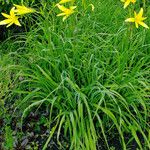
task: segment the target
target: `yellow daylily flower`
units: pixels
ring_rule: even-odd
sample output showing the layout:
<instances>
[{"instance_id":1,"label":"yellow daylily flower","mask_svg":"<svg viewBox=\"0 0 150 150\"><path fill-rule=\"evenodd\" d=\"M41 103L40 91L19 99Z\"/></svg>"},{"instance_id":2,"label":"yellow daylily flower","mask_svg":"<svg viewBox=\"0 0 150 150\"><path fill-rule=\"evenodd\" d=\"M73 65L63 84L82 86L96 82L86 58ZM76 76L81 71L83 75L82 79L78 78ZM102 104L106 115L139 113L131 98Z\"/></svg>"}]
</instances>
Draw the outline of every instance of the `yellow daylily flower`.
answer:
<instances>
[{"instance_id":1,"label":"yellow daylily flower","mask_svg":"<svg viewBox=\"0 0 150 150\"><path fill-rule=\"evenodd\" d=\"M9 24L5 27L8 27L12 25L13 24L18 25L16 26L21 26L20 21L19 23L18 18L15 14L15 10L14 12L15 8L14 6L10 11L10 15L3 13L2 14L3 16L7 18L8 19L6 19L2 21L0 21L0 25L4 25Z\"/></svg>"},{"instance_id":2,"label":"yellow daylily flower","mask_svg":"<svg viewBox=\"0 0 150 150\"><path fill-rule=\"evenodd\" d=\"M37 11L35 9L26 7L23 5L22 6L14 4L14 5L16 8L15 12L16 12L17 15L23 15L29 13L33 13Z\"/></svg>"},{"instance_id":3,"label":"yellow daylily flower","mask_svg":"<svg viewBox=\"0 0 150 150\"><path fill-rule=\"evenodd\" d=\"M135 0L122 0L120 1L124 2L124 9L131 3L135 4L134 3L137 1Z\"/></svg>"},{"instance_id":4,"label":"yellow daylily flower","mask_svg":"<svg viewBox=\"0 0 150 150\"><path fill-rule=\"evenodd\" d=\"M72 6L69 8L67 8L61 5L57 4L57 7L63 12L57 15L58 16L64 16L63 19L64 22L69 16L75 12L74 9L78 6Z\"/></svg>"},{"instance_id":5,"label":"yellow daylily flower","mask_svg":"<svg viewBox=\"0 0 150 150\"><path fill-rule=\"evenodd\" d=\"M127 22L135 22L136 29L137 27L138 29L139 24L140 25L146 28L150 28L143 22L147 17L142 17L143 15L143 8L141 8L138 14L135 12L134 13L134 18L129 18L124 21Z\"/></svg>"},{"instance_id":6,"label":"yellow daylily flower","mask_svg":"<svg viewBox=\"0 0 150 150\"><path fill-rule=\"evenodd\" d=\"M73 1L74 0L62 0L57 4L62 4Z\"/></svg>"}]
</instances>

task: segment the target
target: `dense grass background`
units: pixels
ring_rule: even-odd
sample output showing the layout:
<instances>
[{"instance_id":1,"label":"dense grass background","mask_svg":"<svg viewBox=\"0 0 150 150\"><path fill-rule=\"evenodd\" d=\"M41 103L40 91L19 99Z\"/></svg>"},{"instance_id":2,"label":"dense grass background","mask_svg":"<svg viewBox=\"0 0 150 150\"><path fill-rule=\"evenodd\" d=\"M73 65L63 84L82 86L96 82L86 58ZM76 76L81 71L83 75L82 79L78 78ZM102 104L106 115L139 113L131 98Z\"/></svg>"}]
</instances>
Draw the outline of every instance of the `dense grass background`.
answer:
<instances>
[{"instance_id":1,"label":"dense grass background","mask_svg":"<svg viewBox=\"0 0 150 150\"><path fill-rule=\"evenodd\" d=\"M79 12L71 16L66 22L62 22L62 18L56 17L56 10L52 8L52 3L42 2L41 13L34 16L30 26L25 26L26 32L16 34L11 36L5 41L0 43L0 122L3 126L0 130L3 139L1 142L4 149L13 149L15 140L22 141L22 136L27 134L27 132L34 132L34 134L43 135L43 131L48 132L44 137L38 136L40 144L36 146L37 139L30 139L28 143L32 148L43 149L54 148L52 142L53 140L58 150L59 149L94 150L99 149L135 149L148 150L150 147L150 103L149 99L150 93L150 66L150 44L149 40L150 36L150 31L142 28L137 29L132 25L124 23L124 18L129 17L128 10L123 10L121 1L106 0L108 1L96 0L91 2L95 5L95 11L91 13L91 8L84 9L80 1L77 3ZM150 24L150 16L149 5L145 12L148 17L147 24ZM29 130L28 123L37 124L32 126ZM8 133L12 133L13 136L9 138ZM33 116L37 118L33 122ZM136 5L138 11L140 6ZM86 5L90 4L89 0Z\"/></svg>"}]
</instances>

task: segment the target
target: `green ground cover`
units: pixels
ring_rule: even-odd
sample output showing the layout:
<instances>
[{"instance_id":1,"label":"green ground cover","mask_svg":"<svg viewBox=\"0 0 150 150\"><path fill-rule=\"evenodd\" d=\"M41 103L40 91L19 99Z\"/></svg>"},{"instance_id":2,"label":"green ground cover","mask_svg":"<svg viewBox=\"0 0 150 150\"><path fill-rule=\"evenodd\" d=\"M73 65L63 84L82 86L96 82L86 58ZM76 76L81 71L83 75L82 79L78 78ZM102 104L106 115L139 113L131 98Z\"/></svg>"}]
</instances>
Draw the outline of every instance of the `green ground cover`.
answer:
<instances>
[{"instance_id":1,"label":"green ground cover","mask_svg":"<svg viewBox=\"0 0 150 150\"><path fill-rule=\"evenodd\" d=\"M123 3L118 0L96 0L78 1L74 4L77 5L76 12L70 16L63 22L61 17L55 16L60 13L58 8L54 7L56 1L49 1L43 0L39 3L27 1L25 4L29 4L36 9L40 13L30 14L26 17L21 19L22 27L13 26L3 29L7 33L0 43L0 149L13 150L13 149L54 150L60 149L65 150L69 149L76 150L150 150L150 56L150 30L142 27L136 28L134 24L126 23L124 20L135 15L132 11L134 9L138 12L142 6L144 10L144 14L147 18L144 22L150 26L150 8L149 1L137 1L136 5L132 4L123 10ZM91 10L91 2L95 7L94 11Z\"/></svg>"}]
</instances>

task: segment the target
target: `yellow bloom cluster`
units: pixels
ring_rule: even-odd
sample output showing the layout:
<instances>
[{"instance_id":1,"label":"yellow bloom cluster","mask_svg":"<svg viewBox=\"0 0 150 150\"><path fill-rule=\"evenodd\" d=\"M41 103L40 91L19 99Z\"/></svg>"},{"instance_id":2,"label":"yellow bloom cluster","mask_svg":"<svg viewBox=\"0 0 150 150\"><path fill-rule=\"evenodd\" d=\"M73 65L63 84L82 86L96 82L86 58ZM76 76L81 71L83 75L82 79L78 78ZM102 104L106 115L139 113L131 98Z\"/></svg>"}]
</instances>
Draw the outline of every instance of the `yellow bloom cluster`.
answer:
<instances>
[{"instance_id":1,"label":"yellow bloom cluster","mask_svg":"<svg viewBox=\"0 0 150 150\"><path fill-rule=\"evenodd\" d=\"M21 26L21 25L18 19L19 19L20 16L25 14L30 13L36 12L35 9L26 7L27 6L22 5L18 5L14 4L14 8L13 6L11 10L10 9L10 13L9 15L5 13L2 13L2 14L6 19L2 21L0 21L0 25L8 25L5 27L8 27L12 25L13 24L18 25L16 26ZM60 2L55 5L59 8L60 11L61 9L62 13L61 13L56 16L63 16L63 21L67 19L69 16L75 12L74 9L78 6L72 6L71 4L69 8L66 8L63 4L71 2L71 3L75 0L61 0Z\"/></svg>"},{"instance_id":2,"label":"yellow bloom cluster","mask_svg":"<svg viewBox=\"0 0 150 150\"><path fill-rule=\"evenodd\" d=\"M75 1L73 0L61 0L60 2L55 5L59 8L60 11L61 9L62 13L61 13L56 16L64 16L63 19L64 22L69 16L75 12L74 9L78 6L72 6L71 4L69 8L66 8L66 7L61 4L63 4Z\"/></svg>"},{"instance_id":3,"label":"yellow bloom cluster","mask_svg":"<svg viewBox=\"0 0 150 150\"><path fill-rule=\"evenodd\" d=\"M21 25L18 19L19 19L20 16L25 14L30 13L36 12L35 9L26 7L24 5L20 6L22 5L18 5L14 4L14 7L11 8L10 13L9 15L5 13L2 13L2 14L6 19L2 21L0 21L0 25L8 25L5 27L8 27L12 25L13 24L18 25L16 26L21 26Z\"/></svg>"},{"instance_id":4,"label":"yellow bloom cluster","mask_svg":"<svg viewBox=\"0 0 150 150\"><path fill-rule=\"evenodd\" d=\"M148 25L146 25L143 21L148 17L143 17L143 11L144 11L142 7L139 12L140 13L136 13L134 10L134 17L130 18L128 18L124 21L127 22L131 22L135 23L136 28L140 27L138 26L140 25L148 29L149 28ZM136 2L136 0L122 0L120 1L124 2L124 9L131 3L135 4Z\"/></svg>"},{"instance_id":5,"label":"yellow bloom cluster","mask_svg":"<svg viewBox=\"0 0 150 150\"><path fill-rule=\"evenodd\" d=\"M135 4L134 3L137 1L135 0L122 0L120 1L124 2L124 9L131 3Z\"/></svg>"},{"instance_id":6,"label":"yellow bloom cluster","mask_svg":"<svg viewBox=\"0 0 150 150\"><path fill-rule=\"evenodd\" d=\"M74 0L60 0L60 2L55 5L59 8L60 11L61 9L62 13L61 13L56 16L64 16L63 19L64 22L69 16L75 12L74 8L75 9L78 7L76 6L72 6L72 4L76 1ZM68 8L67 8L62 4L66 4L64 3L71 3L70 7ZM93 4L89 4L88 6L91 6L92 10L93 12L95 8Z\"/></svg>"},{"instance_id":7,"label":"yellow bloom cluster","mask_svg":"<svg viewBox=\"0 0 150 150\"><path fill-rule=\"evenodd\" d=\"M28 13L32 13L36 12L36 10L32 8L27 7L23 5L19 5L13 4L14 6L11 8L10 13L11 14L2 13L2 14L6 19L2 21L0 21L0 25L8 25L5 27L8 27L12 25L13 24L18 25L16 26L21 26L21 25L18 19L19 19L19 17L23 15ZM76 0L61 0L53 7L56 7L62 12L56 15L59 16L63 16L63 21L65 21L68 17L74 13L75 13L75 8L76 10L77 6L73 6L73 5L75 1ZM88 7L89 5L92 9L92 11L94 11L94 7L95 8L93 4L89 4ZM65 6L66 2L69 5L67 5L68 7Z\"/></svg>"}]
</instances>

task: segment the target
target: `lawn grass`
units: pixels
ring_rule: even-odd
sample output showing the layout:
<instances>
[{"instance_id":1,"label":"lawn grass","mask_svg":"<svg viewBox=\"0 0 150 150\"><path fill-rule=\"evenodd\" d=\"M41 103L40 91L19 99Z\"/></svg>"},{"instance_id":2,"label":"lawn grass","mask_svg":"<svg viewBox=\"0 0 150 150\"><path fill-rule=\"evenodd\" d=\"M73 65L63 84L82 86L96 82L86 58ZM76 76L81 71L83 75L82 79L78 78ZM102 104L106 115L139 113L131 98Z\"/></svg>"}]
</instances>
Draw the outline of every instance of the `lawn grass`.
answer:
<instances>
[{"instance_id":1,"label":"lawn grass","mask_svg":"<svg viewBox=\"0 0 150 150\"><path fill-rule=\"evenodd\" d=\"M52 4L43 2L42 13L34 16L34 24L26 27L28 31L11 36L5 41L0 44L0 105L2 106L0 110L0 122L2 126L0 139L3 138L2 142L3 148L8 149L12 147L12 139L7 138L10 131L14 136L14 142L18 140L17 146L25 149L27 147L41 149L71 149L80 150L113 149L118 150L135 149L148 150L150 147L150 100L149 102L150 88L150 60L150 44L149 40L150 36L150 30L146 30L141 27L137 29L130 24L123 22L128 17L128 11L123 9L122 3L116 0L98 1L91 1L95 7L94 13L89 6L86 11L78 1L79 13L74 14L68 18L64 23L61 17L56 17L56 13L55 8L51 10ZM25 146L22 143L24 135L29 140ZM150 17L150 10L147 8L146 16ZM34 136L31 138L26 135L33 132ZM150 23L150 19L147 19L147 24ZM88 0L86 4L91 4Z\"/></svg>"}]
</instances>

